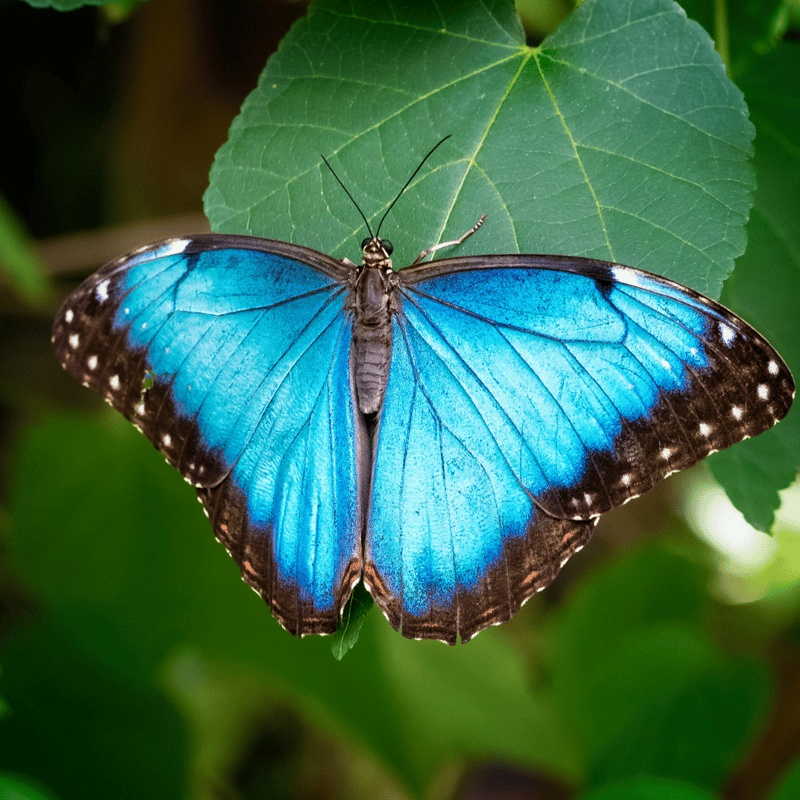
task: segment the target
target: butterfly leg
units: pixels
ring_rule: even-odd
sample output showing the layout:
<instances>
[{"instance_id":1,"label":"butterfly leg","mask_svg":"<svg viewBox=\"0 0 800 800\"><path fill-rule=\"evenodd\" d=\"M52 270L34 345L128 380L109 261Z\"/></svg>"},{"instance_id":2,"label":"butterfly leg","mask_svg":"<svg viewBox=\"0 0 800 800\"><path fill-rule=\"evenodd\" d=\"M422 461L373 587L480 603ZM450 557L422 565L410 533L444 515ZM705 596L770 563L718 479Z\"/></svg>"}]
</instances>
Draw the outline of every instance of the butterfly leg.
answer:
<instances>
[{"instance_id":1,"label":"butterfly leg","mask_svg":"<svg viewBox=\"0 0 800 800\"><path fill-rule=\"evenodd\" d=\"M486 214L482 214L477 223L469 230L458 239L441 243L422 251L410 266L413 266L419 263L426 257L434 252L444 248L461 244L470 236L476 232L482 225L486 218Z\"/></svg>"}]
</instances>

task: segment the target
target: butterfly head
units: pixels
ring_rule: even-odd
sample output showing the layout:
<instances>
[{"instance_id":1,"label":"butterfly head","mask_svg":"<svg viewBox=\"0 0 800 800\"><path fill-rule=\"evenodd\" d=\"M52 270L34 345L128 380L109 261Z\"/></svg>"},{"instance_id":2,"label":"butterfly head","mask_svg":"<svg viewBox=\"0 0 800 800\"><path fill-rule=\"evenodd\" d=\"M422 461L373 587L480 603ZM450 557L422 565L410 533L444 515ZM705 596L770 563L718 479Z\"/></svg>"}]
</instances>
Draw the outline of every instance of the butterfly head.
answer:
<instances>
[{"instance_id":1,"label":"butterfly head","mask_svg":"<svg viewBox=\"0 0 800 800\"><path fill-rule=\"evenodd\" d=\"M367 218L347 188L330 165L325 156L321 155L323 161L354 205L363 219L370 236L364 239L361 244L363 254L362 267L372 267L383 268L388 272L392 271L391 255L393 251L393 246L389 240L380 238L379 234L383 223L391 210L411 183L432 153L451 136L447 135L434 146L425 156L385 211L374 234ZM485 217L482 217L475 230L479 227ZM427 250L423 254L428 254L434 250ZM439 244L436 249L443 246ZM422 254L417 260L421 260Z\"/></svg>"},{"instance_id":2,"label":"butterfly head","mask_svg":"<svg viewBox=\"0 0 800 800\"><path fill-rule=\"evenodd\" d=\"M391 255L393 251L393 245L389 240L380 238L376 236L372 236L364 239L361 244L363 256L362 263L363 267L383 268L391 271L392 267Z\"/></svg>"}]
</instances>

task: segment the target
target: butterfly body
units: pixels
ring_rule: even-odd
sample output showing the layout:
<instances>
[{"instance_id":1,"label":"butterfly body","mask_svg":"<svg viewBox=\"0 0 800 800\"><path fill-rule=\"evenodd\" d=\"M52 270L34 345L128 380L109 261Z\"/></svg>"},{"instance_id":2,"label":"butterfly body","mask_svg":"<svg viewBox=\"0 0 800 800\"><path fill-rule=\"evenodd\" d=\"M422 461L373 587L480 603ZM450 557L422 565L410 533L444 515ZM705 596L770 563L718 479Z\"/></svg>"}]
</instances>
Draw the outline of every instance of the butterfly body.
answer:
<instances>
[{"instance_id":1,"label":"butterfly body","mask_svg":"<svg viewBox=\"0 0 800 800\"><path fill-rule=\"evenodd\" d=\"M353 340L353 362L355 374L355 385L360 410L365 414L376 414L381 408L391 363L392 329L391 316L397 311L392 267L392 263L381 239L372 238L364 242L364 258L360 269L352 264L354 289L350 302L354 317Z\"/></svg>"},{"instance_id":2,"label":"butterfly body","mask_svg":"<svg viewBox=\"0 0 800 800\"><path fill-rule=\"evenodd\" d=\"M296 634L333 632L354 585L362 579L393 626L409 637L465 641L484 627L509 619L532 594L550 583L568 558L588 541L599 515L647 490L667 474L694 464L709 453L766 430L786 414L794 396L792 376L776 352L756 331L722 306L679 284L630 267L589 259L542 255L472 256L420 263L395 272L383 241L366 239L361 266L295 245L258 238L211 234L165 242L142 249L104 267L67 299L53 326L54 345L64 367L135 423L195 488L218 536L284 627Z\"/></svg>"}]
</instances>

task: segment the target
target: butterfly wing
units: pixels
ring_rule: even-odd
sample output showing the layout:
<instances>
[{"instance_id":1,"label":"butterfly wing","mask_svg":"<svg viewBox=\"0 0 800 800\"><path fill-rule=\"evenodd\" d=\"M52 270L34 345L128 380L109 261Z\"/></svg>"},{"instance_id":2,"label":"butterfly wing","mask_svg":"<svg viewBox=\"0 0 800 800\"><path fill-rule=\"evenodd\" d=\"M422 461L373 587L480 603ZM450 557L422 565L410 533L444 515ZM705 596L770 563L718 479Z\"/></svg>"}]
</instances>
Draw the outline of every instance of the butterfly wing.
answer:
<instances>
[{"instance_id":1,"label":"butterfly wing","mask_svg":"<svg viewBox=\"0 0 800 800\"><path fill-rule=\"evenodd\" d=\"M243 576L264 598L281 624L295 634L332 632L361 569L359 469L366 441L353 401L349 366L350 320L343 308L347 267L333 259L308 249L257 238L212 235L167 241L141 250L103 267L68 298L54 323L53 342L64 367L130 419L195 487L219 538L240 566Z\"/></svg>"},{"instance_id":2,"label":"butterfly wing","mask_svg":"<svg viewBox=\"0 0 800 800\"><path fill-rule=\"evenodd\" d=\"M669 473L692 465L710 453L768 429L788 411L795 390L790 373L773 348L747 324L715 302L668 280L607 262L551 256L494 256L443 260L399 272L402 310L395 315L392 362L380 424L365 550L365 580L393 626L407 636L465 641L487 625L508 620L529 596L552 581L567 558L588 540L598 515L647 490Z\"/></svg>"}]
</instances>

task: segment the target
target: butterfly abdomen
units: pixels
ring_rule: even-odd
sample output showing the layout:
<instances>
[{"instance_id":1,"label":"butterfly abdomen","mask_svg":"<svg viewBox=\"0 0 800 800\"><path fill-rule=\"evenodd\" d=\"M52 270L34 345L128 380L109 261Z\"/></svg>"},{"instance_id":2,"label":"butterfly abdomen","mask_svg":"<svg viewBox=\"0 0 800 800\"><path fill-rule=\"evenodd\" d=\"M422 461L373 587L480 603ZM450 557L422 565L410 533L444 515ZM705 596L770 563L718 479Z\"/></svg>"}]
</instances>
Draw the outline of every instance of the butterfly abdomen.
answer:
<instances>
[{"instance_id":1,"label":"butterfly abdomen","mask_svg":"<svg viewBox=\"0 0 800 800\"><path fill-rule=\"evenodd\" d=\"M359 410L365 414L377 413L382 405L391 362L392 334L390 307L390 294L380 270L375 268L365 268L357 285L355 304L355 323L353 327L352 358L354 363L355 381Z\"/></svg>"},{"instance_id":2,"label":"butterfly abdomen","mask_svg":"<svg viewBox=\"0 0 800 800\"><path fill-rule=\"evenodd\" d=\"M353 354L355 361L355 382L360 412L366 414L374 413L381 409L391 361L391 326L376 326L358 325L354 328L353 343Z\"/></svg>"}]
</instances>

